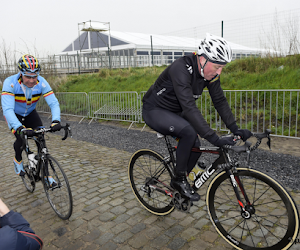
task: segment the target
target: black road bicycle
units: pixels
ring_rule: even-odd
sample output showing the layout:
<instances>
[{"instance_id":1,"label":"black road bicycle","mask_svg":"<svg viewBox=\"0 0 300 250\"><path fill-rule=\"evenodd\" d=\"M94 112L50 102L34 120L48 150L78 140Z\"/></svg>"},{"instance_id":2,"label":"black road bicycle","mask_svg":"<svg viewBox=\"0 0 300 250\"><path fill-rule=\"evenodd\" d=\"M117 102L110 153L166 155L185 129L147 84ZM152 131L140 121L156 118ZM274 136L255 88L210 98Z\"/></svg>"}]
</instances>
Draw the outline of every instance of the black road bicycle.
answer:
<instances>
[{"instance_id":1,"label":"black road bicycle","mask_svg":"<svg viewBox=\"0 0 300 250\"><path fill-rule=\"evenodd\" d=\"M37 182L41 180L48 200L51 206L55 212L61 219L66 220L70 218L73 208L73 201L70 186L67 177L59 163L50 154L46 146L45 137L45 133L52 132L50 128L41 127L34 131L34 136L30 138L23 134L23 139L26 156L23 160L24 164L25 175L21 178L26 188L30 192L34 192ZM69 124L66 124L66 126L62 126L65 132L64 136L61 140L65 140L71 132ZM33 139L37 147L36 153L30 150L29 145L29 139Z\"/></svg>"},{"instance_id":2,"label":"black road bicycle","mask_svg":"<svg viewBox=\"0 0 300 250\"><path fill-rule=\"evenodd\" d=\"M216 230L223 239L236 249L273 249L289 249L297 239L299 231L299 215L297 207L289 192L278 182L263 172L250 168L250 152L256 149L260 144L263 138L268 138L268 144L270 148L270 131L266 129L266 133L254 133L256 141L254 146L248 141L241 145L219 147L211 146L203 146L191 149L194 151L213 154L218 157L211 165L206 166L205 170L194 173L193 189L197 190L209 179L213 177L206 190L206 203L209 216ZM157 215L166 215L170 213L176 208L182 211L188 212L191 206L191 201L181 195L170 187L171 178L174 177L175 155L176 146L172 146L168 136L162 136L165 140L169 154L165 157L154 151L147 149L140 149L132 155L129 164L129 178L132 190L140 203L150 212ZM244 168L241 164L242 152L246 153L248 163Z\"/></svg>"}]
</instances>

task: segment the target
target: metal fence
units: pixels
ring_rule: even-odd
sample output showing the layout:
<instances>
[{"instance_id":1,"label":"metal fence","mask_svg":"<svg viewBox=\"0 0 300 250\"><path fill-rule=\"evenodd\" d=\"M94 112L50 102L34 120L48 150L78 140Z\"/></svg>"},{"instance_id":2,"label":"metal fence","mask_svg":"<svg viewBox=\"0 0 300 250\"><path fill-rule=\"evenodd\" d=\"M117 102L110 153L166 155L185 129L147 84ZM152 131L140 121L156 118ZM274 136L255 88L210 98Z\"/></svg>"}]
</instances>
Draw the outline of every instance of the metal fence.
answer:
<instances>
[{"instance_id":1,"label":"metal fence","mask_svg":"<svg viewBox=\"0 0 300 250\"><path fill-rule=\"evenodd\" d=\"M80 117L83 119L89 117L89 111L90 111L88 94L84 92L60 92L55 94L60 104L61 114L71 116L75 116ZM37 105L36 109L40 112L47 113L51 113L50 107L47 104L44 98L41 98Z\"/></svg>"},{"instance_id":2,"label":"metal fence","mask_svg":"<svg viewBox=\"0 0 300 250\"><path fill-rule=\"evenodd\" d=\"M283 137L287 137L300 138L300 89L298 90L225 90L224 92L239 127L248 129L254 132L264 131L267 128L272 130L273 135ZM131 122L130 128L133 123L143 123L141 107L142 107L142 101L145 91L139 93L135 92L102 92L80 93L55 93L60 103L62 115L69 115L83 118L90 118L91 122L95 119L122 121ZM219 131L228 131L214 107L210 97L208 91L204 91L200 98L196 102L197 106L212 129ZM42 98L36 108L40 112L50 113L49 107Z\"/></svg>"},{"instance_id":3,"label":"metal fence","mask_svg":"<svg viewBox=\"0 0 300 250\"><path fill-rule=\"evenodd\" d=\"M273 135L285 137L300 137L300 96L300 90L225 90L224 93L227 99L238 125L241 128L246 128L254 132L264 131L266 129L271 129ZM214 108L211 100L208 91L204 91L200 98L197 101L197 106L211 127L216 130L227 131L227 128Z\"/></svg>"},{"instance_id":4,"label":"metal fence","mask_svg":"<svg viewBox=\"0 0 300 250\"><path fill-rule=\"evenodd\" d=\"M88 94L89 102L89 110L90 118L95 119L100 119L121 121L134 122L139 122L141 113L140 108L139 101L138 103L139 96L137 92L91 92Z\"/></svg>"}]
</instances>

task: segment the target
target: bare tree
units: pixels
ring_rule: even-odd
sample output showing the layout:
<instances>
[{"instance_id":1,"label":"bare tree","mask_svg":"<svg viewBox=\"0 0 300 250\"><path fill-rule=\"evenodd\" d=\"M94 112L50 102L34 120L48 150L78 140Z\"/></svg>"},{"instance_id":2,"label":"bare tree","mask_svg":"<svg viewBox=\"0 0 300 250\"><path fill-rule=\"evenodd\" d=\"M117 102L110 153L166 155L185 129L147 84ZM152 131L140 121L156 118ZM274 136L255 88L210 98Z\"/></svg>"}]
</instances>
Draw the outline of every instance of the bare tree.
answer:
<instances>
[{"instance_id":1,"label":"bare tree","mask_svg":"<svg viewBox=\"0 0 300 250\"><path fill-rule=\"evenodd\" d=\"M281 27L283 35L284 35L285 41L287 48L287 52L289 55L294 54L298 54L299 52L300 45L299 40L299 18L294 16L289 16L286 20L286 25L285 25Z\"/></svg>"},{"instance_id":2,"label":"bare tree","mask_svg":"<svg viewBox=\"0 0 300 250\"><path fill-rule=\"evenodd\" d=\"M260 38L260 42L262 46L267 50L273 50L273 54L279 56L295 54L298 54L300 50L299 27L299 20L298 16L293 15L289 14L284 16L284 18L280 17L277 12L275 12L271 26L263 26L263 34Z\"/></svg>"},{"instance_id":3,"label":"bare tree","mask_svg":"<svg viewBox=\"0 0 300 250\"><path fill-rule=\"evenodd\" d=\"M2 84L6 77L8 77L11 73L15 71L14 69L13 52L9 46L8 46L4 40L3 38L0 47L0 83Z\"/></svg>"}]
</instances>

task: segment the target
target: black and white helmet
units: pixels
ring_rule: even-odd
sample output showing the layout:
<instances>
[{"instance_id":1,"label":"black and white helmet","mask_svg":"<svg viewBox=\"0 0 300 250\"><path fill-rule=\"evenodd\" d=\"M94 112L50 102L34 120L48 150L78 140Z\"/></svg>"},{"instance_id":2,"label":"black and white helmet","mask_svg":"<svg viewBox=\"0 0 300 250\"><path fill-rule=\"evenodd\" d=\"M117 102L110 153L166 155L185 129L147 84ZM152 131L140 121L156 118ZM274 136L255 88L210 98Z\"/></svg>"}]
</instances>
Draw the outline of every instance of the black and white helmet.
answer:
<instances>
[{"instance_id":1,"label":"black and white helmet","mask_svg":"<svg viewBox=\"0 0 300 250\"><path fill-rule=\"evenodd\" d=\"M201 41L201 42L198 48L198 55L205 55L209 61L214 62L212 63L224 64L229 63L232 59L232 51L229 45L225 39L221 37L215 36L208 33L207 33L205 39Z\"/></svg>"}]
</instances>

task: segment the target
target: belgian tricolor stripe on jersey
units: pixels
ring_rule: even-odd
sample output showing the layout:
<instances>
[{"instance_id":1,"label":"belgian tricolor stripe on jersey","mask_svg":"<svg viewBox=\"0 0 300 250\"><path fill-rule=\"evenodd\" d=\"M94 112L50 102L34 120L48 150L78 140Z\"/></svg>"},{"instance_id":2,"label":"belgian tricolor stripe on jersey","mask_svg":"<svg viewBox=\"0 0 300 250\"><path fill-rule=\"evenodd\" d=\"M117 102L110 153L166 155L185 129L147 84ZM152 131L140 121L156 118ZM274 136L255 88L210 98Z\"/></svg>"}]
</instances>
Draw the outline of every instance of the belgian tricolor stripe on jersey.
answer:
<instances>
[{"instance_id":1,"label":"belgian tricolor stripe on jersey","mask_svg":"<svg viewBox=\"0 0 300 250\"><path fill-rule=\"evenodd\" d=\"M53 92L52 90L48 92L43 95L43 97L46 97L54 93Z\"/></svg>"},{"instance_id":2,"label":"belgian tricolor stripe on jersey","mask_svg":"<svg viewBox=\"0 0 300 250\"><path fill-rule=\"evenodd\" d=\"M26 98L24 94L15 94L15 101L21 103L26 103ZM31 99L27 100L27 105L29 105L36 102L40 99L41 95L42 94L37 94L33 95Z\"/></svg>"},{"instance_id":3,"label":"belgian tricolor stripe on jersey","mask_svg":"<svg viewBox=\"0 0 300 250\"><path fill-rule=\"evenodd\" d=\"M6 91L2 92L1 96L2 95L7 95L14 96L14 94L10 92L4 92Z\"/></svg>"},{"instance_id":4,"label":"belgian tricolor stripe on jersey","mask_svg":"<svg viewBox=\"0 0 300 250\"><path fill-rule=\"evenodd\" d=\"M26 103L26 99L24 95L22 94L16 94L15 97L15 101L21 103ZM27 100L27 105L29 105L38 101L39 100L41 95L37 94L38 95L33 95L31 99Z\"/></svg>"},{"instance_id":5,"label":"belgian tricolor stripe on jersey","mask_svg":"<svg viewBox=\"0 0 300 250\"><path fill-rule=\"evenodd\" d=\"M21 103L26 103L26 99L24 94L15 94L15 101Z\"/></svg>"}]
</instances>

